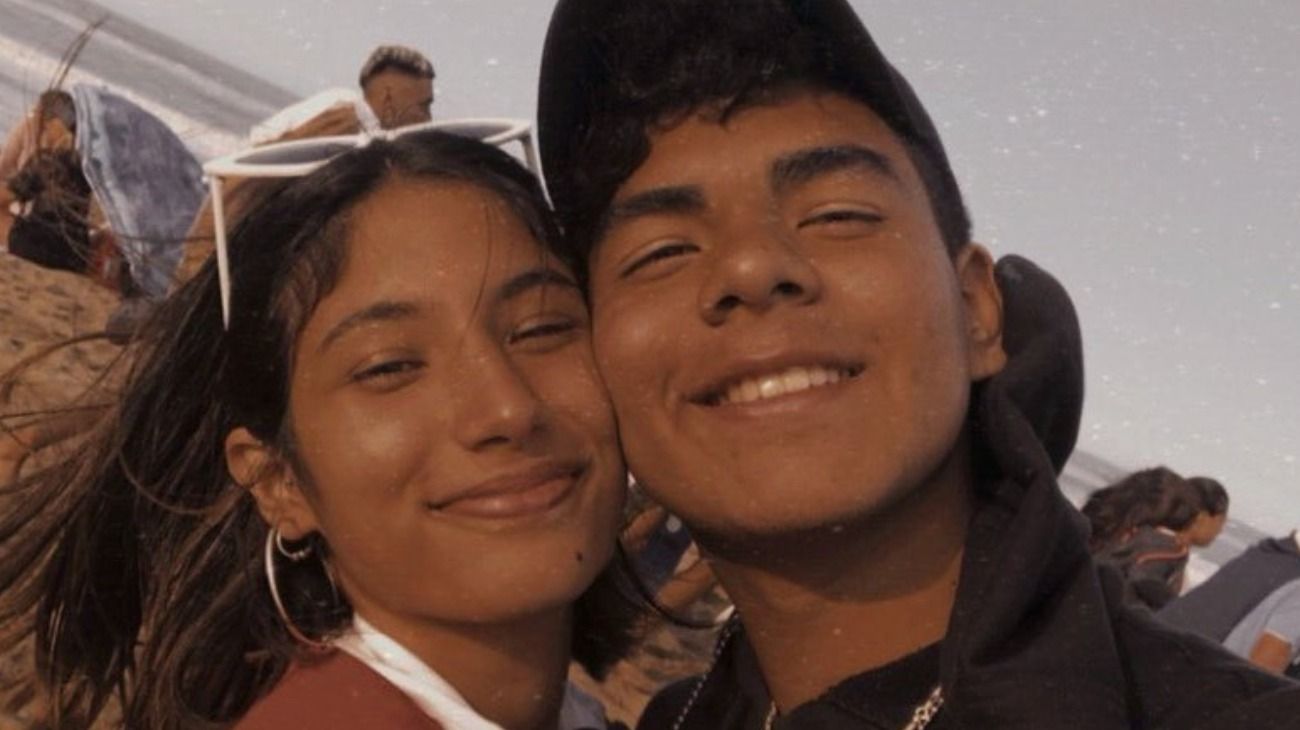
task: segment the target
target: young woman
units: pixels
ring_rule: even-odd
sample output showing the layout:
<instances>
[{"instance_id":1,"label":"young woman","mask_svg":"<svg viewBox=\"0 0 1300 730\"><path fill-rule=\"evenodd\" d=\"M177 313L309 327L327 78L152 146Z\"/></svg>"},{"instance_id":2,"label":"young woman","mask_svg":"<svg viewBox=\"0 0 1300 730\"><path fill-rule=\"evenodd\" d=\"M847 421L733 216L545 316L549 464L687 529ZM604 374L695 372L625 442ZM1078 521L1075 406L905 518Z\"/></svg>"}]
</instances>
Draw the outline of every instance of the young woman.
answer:
<instances>
[{"instance_id":1,"label":"young woman","mask_svg":"<svg viewBox=\"0 0 1300 730\"><path fill-rule=\"evenodd\" d=\"M1093 493L1081 509L1092 525L1091 550L1098 560L1115 566L1124 577L1126 594L1130 599L1153 609L1159 609L1182 593L1190 545L1207 545L1214 537L1204 525L1202 515L1207 511L1201 489L1197 485L1165 467L1155 467L1132 473L1120 481Z\"/></svg>"},{"instance_id":2,"label":"young woman","mask_svg":"<svg viewBox=\"0 0 1300 730\"><path fill-rule=\"evenodd\" d=\"M232 316L223 330L217 272L211 262L169 300L141 333L121 392L75 456L18 482L0 520L0 622L8 648L34 635L37 673L31 680L51 726L78 729L105 717L116 699L125 727L572 728L604 724L565 684L571 654L598 674L627 645L628 615L607 572L620 518L624 476L611 413L592 367L585 302L558 250L558 238L535 180L507 155L484 144L426 131L348 152L307 177L286 182L240 221L230 237Z\"/></svg>"}]
</instances>

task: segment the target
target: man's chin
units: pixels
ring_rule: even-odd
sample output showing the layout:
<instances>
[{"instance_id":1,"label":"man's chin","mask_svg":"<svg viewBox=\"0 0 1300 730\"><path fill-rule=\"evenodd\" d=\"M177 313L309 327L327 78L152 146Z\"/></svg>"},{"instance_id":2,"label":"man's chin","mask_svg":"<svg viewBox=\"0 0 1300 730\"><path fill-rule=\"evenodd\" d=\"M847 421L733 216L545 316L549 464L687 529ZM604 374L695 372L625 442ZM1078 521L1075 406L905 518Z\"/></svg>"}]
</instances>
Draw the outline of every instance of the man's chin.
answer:
<instances>
[{"instance_id":1,"label":"man's chin","mask_svg":"<svg viewBox=\"0 0 1300 730\"><path fill-rule=\"evenodd\" d=\"M795 510L787 503L782 506L734 511L724 516L702 516L693 520L687 516L682 518L696 540L706 551L719 555L768 553L774 549L797 552L802 545L810 548L830 542L841 542L864 529L879 506L855 504L833 509L807 510Z\"/></svg>"}]
</instances>

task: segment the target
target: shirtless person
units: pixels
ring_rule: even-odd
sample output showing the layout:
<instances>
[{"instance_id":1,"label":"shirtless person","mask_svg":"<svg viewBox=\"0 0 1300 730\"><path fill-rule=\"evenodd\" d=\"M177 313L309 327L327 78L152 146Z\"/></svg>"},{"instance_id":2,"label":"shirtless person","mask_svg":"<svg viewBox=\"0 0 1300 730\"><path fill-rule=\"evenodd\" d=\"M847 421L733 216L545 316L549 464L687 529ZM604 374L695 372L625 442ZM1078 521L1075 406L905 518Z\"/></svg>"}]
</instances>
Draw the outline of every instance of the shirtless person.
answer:
<instances>
[{"instance_id":1,"label":"shirtless person","mask_svg":"<svg viewBox=\"0 0 1300 730\"><path fill-rule=\"evenodd\" d=\"M375 131L431 121L431 108L435 98L433 84L436 74L432 64L420 51L400 45L378 46L368 57L359 72L357 89L328 89L293 105L254 126L249 134L252 144L333 134L349 134L364 130Z\"/></svg>"},{"instance_id":2,"label":"shirtless person","mask_svg":"<svg viewBox=\"0 0 1300 730\"><path fill-rule=\"evenodd\" d=\"M431 62L417 50L396 44L376 47L364 63L358 76L358 89L329 89L297 103L254 125L249 134L250 142L256 145L310 138L371 132L431 121L436 73ZM215 249L210 201L206 201L193 220L177 279L181 283L193 275ZM228 177L224 180L225 210L230 221L239 218L243 210L260 198L262 191L275 183L257 179Z\"/></svg>"}]
</instances>

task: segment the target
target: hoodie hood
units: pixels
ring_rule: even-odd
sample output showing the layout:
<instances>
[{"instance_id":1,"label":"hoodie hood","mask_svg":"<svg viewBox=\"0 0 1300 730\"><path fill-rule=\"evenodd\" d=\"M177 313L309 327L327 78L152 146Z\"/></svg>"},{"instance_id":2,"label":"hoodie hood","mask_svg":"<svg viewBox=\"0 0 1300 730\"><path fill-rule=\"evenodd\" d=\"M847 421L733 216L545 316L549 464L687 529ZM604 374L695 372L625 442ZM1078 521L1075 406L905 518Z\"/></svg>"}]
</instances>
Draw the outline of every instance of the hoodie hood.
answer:
<instances>
[{"instance_id":1,"label":"hoodie hood","mask_svg":"<svg viewBox=\"0 0 1300 730\"><path fill-rule=\"evenodd\" d=\"M1047 272L1022 256L1008 255L998 260L995 272L1002 293L1004 315L1003 344L1008 356L1007 366L987 383L981 396L985 402L1007 400L1031 426L1057 474L1063 469L1075 446L1080 424L1084 391L1083 354L1080 327L1076 311L1064 287ZM987 405L995 410L1001 406Z\"/></svg>"}]
</instances>

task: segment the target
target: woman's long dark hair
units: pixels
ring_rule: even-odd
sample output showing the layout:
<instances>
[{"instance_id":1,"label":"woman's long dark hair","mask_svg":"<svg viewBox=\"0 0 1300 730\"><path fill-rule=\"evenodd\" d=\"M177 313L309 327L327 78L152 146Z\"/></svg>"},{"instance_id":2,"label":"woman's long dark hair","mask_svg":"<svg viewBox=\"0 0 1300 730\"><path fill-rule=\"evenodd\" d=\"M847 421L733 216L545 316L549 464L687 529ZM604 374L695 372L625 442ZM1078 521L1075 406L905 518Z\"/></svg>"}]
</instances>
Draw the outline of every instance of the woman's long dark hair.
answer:
<instances>
[{"instance_id":1,"label":"woman's long dark hair","mask_svg":"<svg viewBox=\"0 0 1300 730\"><path fill-rule=\"evenodd\" d=\"M239 425L293 457L286 416L294 341L316 305L337 282L345 264L347 212L391 177L459 181L479 186L503 199L548 250L562 250L536 179L505 153L482 143L429 131L349 152L315 173L277 186L231 232L232 314L228 330L222 329L216 269L213 260L162 305L135 343L121 391L73 457L23 478L6 492L0 535L0 650L34 637L37 674L29 680L47 703L48 723L59 728L85 728L101 716L116 695L126 727L220 727L238 718L275 683L301 648L289 637L270 601L261 560L267 529L246 490L233 482L224 460L224 437ZM574 655L598 676L629 648L633 613L608 570L578 603ZM307 622L327 631L346 622L351 612L346 606Z\"/></svg>"},{"instance_id":2,"label":"woman's long dark hair","mask_svg":"<svg viewBox=\"0 0 1300 730\"><path fill-rule=\"evenodd\" d=\"M1174 530L1187 528L1203 508L1201 495L1197 487L1172 470L1162 466L1136 471L1114 484L1093 492L1080 510L1090 521L1091 531L1090 543L1094 551L1106 548L1125 538L1134 529L1144 527L1163 527Z\"/></svg>"}]
</instances>

